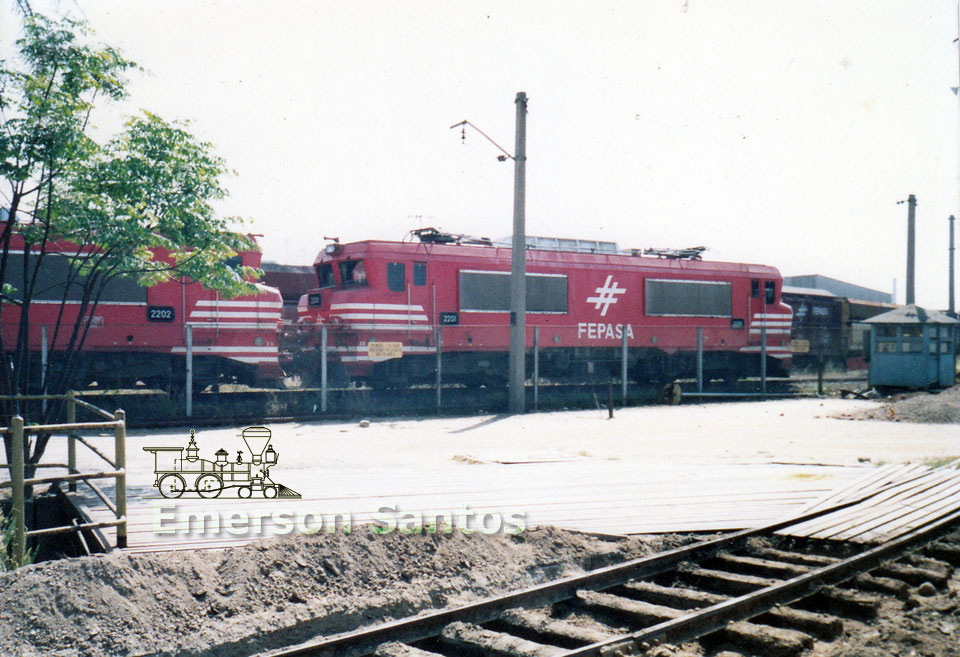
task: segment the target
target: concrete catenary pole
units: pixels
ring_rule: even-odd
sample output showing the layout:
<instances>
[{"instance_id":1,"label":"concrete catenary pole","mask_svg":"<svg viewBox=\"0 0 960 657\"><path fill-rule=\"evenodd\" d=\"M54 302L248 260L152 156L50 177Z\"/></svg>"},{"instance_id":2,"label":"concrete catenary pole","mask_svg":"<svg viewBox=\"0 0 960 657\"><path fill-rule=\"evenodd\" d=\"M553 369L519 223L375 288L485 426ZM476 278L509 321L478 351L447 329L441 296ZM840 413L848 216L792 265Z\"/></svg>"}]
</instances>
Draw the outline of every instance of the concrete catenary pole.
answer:
<instances>
[{"instance_id":1,"label":"concrete catenary pole","mask_svg":"<svg viewBox=\"0 0 960 657\"><path fill-rule=\"evenodd\" d=\"M908 305L915 303L915 232L916 206L916 195L910 194L907 200L908 206L907 258L906 285L906 298L905 303Z\"/></svg>"},{"instance_id":2,"label":"concrete catenary pole","mask_svg":"<svg viewBox=\"0 0 960 657\"><path fill-rule=\"evenodd\" d=\"M955 215L949 215L949 256L948 279L948 308L951 315L955 315L955 244L954 229Z\"/></svg>"},{"instance_id":3,"label":"concrete catenary pole","mask_svg":"<svg viewBox=\"0 0 960 657\"><path fill-rule=\"evenodd\" d=\"M511 281L510 347L509 364L509 409L511 413L517 414L525 412L525 357L526 299L525 262L526 256L525 223L525 177L526 147L525 143L527 100L526 92L518 92L515 100L516 108L515 179Z\"/></svg>"}]
</instances>

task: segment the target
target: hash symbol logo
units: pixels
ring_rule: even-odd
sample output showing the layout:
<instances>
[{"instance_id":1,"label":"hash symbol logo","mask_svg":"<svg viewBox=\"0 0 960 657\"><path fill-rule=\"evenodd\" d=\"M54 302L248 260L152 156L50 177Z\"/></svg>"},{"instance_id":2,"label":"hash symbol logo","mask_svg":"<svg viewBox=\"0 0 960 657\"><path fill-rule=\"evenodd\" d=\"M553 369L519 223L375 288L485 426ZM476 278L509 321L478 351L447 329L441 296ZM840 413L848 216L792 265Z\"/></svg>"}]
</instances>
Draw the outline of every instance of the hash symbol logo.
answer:
<instances>
[{"instance_id":1,"label":"hash symbol logo","mask_svg":"<svg viewBox=\"0 0 960 657\"><path fill-rule=\"evenodd\" d=\"M601 316L605 316L610 305L617 302L616 295L625 293L627 288L619 288L617 283L612 280L612 275L608 275L603 286L595 289L597 296L587 298L587 303L595 303L595 309L600 309L602 305Z\"/></svg>"}]
</instances>

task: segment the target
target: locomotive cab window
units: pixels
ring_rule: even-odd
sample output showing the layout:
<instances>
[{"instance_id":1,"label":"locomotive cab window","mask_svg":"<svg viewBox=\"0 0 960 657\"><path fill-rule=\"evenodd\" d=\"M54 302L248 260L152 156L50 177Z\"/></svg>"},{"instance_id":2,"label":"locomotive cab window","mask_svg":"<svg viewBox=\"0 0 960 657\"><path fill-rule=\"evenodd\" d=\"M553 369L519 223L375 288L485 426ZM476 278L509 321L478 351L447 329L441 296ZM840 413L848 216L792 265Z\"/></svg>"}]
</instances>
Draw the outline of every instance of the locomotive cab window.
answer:
<instances>
[{"instance_id":1,"label":"locomotive cab window","mask_svg":"<svg viewBox=\"0 0 960 657\"><path fill-rule=\"evenodd\" d=\"M776 296L776 292L775 283L772 281L766 281L764 284L765 304L771 304L775 303Z\"/></svg>"},{"instance_id":2,"label":"locomotive cab window","mask_svg":"<svg viewBox=\"0 0 960 657\"><path fill-rule=\"evenodd\" d=\"M405 267L404 263L397 263L391 262L387 264L387 285L389 290L397 292L402 292L405 288Z\"/></svg>"},{"instance_id":3,"label":"locomotive cab window","mask_svg":"<svg viewBox=\"0 0 960 657\"><path fill-rule=\"evenodd\" d=\"M751 282L751 298L759 298L760 294L760 281L754 278Z\"/></svg>"},{"instance_id":4,"label":"locomotive cab window","mask_svg":"<svg viewBox=\"0 0 960 657\"><path fill-rule=\"evenodd\" d=\"M413 284L416 286L426 286L426 274L427 264L424 262L415 262L413 266Z\"/></svg>"},{"instance_id":5,"label":"locomotive cab window","mask_svg":"<svg viewBox=\"0 0 960 657\"><path fill-rule=\"evenodd\" d=\"M341 279L344 286L359 286L367 284L367 277L364 264L362 260L348 261L341 262L339 266Z\"/></svg>"},{"instance_id":6,"label":"locomotive cab window","mask_svg":"<svg viewBox=\"0 0 960 657\"><path fill-rule=\"evenodd\" d=\"M243 266L242 257L243 256L237 255L224 259L224 263L229 269L237 270Z\"/></svg>"},{"instance_id":7,"label":"locomotive cab window","mask_svg":"<svg viewBox=\"0 0 960 657\"><path fill-rule=\"evenodd\" d=\"M333 269L333 265L329 263L317 265L316 270L317 275L318 287L322 288L329 287L333 287L335 284Z\"/></svg>"}]
</instances>

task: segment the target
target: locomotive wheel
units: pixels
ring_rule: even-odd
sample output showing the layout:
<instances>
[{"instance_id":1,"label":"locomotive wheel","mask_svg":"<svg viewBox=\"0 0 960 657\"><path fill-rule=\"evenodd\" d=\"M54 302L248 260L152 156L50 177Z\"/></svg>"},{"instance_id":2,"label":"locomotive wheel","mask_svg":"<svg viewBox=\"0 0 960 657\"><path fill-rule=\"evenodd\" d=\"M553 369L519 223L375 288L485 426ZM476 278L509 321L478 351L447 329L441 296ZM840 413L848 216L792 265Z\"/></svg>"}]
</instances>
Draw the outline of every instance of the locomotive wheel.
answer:
<instances>
[{"instance_id":1,"label":"locomotive wheel","mask_svg":"<svg viewBox=\"0 0 960 657\"><path fill-rule=\"evenodd\" d=\"M223 484L220 478L214 474L207 473L197 477L195 485L196 489L200 496L204 498L215 498L219 496L223 489Z\"/></svg>"},{"instance_id":2,"label":"locomotive wheel","mask_svg":"<svg viewBox=\"0 0 960 657\"><path fill-rule=\"evenodd\" d=\"M181 475L174 473L168 473L159 480L159 489L163 497L170 499L175 499L181 497L186 487L185 481Z\"/></svg>"},{"instance_id":3,"label":"locomotive wheel","mask_svg":"<svg viewBox=\"0 0 960 657\"><path fill-rule=\"evenodd\" d=\"M263 491L263 496L266 498L273 498L277 497L278 491L277 486L266 486Z\"/></svg>"},{"instance_id":4,"label":"locomotive wheel","mask_svg":"<svg viewBox=\"0 0 960 657\"><path fill-rule=\"evenodd\" d=\"M252 488L248 486L241 486L238 490L238 496L245 499L251 497L252 493Z\"/></svg>"}]
</instances>

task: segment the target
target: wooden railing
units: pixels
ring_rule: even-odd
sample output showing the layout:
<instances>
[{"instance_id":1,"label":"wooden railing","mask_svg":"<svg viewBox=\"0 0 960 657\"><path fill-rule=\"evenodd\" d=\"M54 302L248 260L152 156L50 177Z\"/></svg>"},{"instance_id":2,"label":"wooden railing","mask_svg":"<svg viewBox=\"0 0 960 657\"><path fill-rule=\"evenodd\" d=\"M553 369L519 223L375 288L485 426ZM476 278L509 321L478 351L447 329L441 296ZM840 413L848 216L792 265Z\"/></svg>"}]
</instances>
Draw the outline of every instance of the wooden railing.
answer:
<instances>
[{"instance_id":1,"label":"wooden railing","mask_svg":"<svg viewBox=\"0 0 960 657\"><path fill-rule=\"evenodd\" d=\"M14 533L11 558L18 566L24 563L27 539L61 533L67 533L116 526L117 548L127 547L125 443L126 435L125 412L121 409L112 414L77 398L73 391L61 396L45 395L6 397L1 398L21 401L36 400L66 400L67 422L62 424L36 425L25 426L22 416L14 416L9 427L0 428L0 434L12 438L11 463L0 466L10 470L11 479L0 483L0 488L12 487ZM67 482L70 491L76 491L77 482L82 482L94 492L115 515L115 520L75 524L27 531L25 524L25 490L27 486ZM35 464L37 468L66 468L68 474L25 478L24 446L26 436L46 434L66 436L68 443L68 464ZM108 465L110 469L82 473L78 471L76 455L77 443L84 445ZM85 439L81 432L112 430L114 434L114 457L111 459ZM116 479L114 501L110 500L94 480L109 478ZM106 421L92 422L76 422L76 412L78 406L102 417Z\"/></svg>"}]
</instances>

